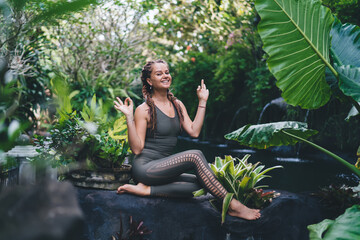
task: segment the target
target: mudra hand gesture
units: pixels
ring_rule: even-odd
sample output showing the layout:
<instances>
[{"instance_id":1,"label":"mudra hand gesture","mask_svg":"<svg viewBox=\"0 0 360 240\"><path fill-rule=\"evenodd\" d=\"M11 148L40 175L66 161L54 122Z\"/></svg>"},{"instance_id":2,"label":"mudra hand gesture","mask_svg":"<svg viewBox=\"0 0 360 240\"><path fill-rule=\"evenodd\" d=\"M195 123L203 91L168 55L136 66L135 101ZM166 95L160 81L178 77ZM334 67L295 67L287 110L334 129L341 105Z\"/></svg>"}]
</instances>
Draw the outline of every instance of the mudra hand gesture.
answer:
<instances>
[{"instance_id":1,"label":"mudra hand gesture","mask_svg":"<svg viewBox=\"0 0 360 240\"><path fill-rule=\"evenodd\" d=\"M133 102L129 97L125 99L124 104L119 97L116 97L117 101L114 101L115 106L114 104L115 109L119 110L120 111L128 118L133 116L133 106L134 106Z\"/></svg>"},{"instance_id":2,"label":"mudra hand gesture","mask_svg":"<svg viewBox=\"0 0 360 240\"><path fill-rule=\"evenodd\" d=\"M200 103L200 101L204 101L206 102L208 98L209 94L209 90L207 89L203 79L201 81L201 85L198 86L197 90L197 94L199 101Z\"/></svg>"}]
</instances>

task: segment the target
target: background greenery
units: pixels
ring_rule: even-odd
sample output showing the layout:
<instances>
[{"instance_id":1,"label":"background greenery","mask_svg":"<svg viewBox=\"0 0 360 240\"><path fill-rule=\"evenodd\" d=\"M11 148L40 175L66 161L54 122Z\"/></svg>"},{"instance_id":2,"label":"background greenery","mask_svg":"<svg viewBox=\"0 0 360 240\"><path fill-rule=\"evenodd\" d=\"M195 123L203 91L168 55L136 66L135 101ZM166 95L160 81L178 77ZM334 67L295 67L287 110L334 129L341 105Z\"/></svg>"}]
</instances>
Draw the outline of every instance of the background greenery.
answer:
<instances>
[{"instance_id":1,"label":"background greenery","mask_svg":"<svg viewBox=\"0 0 360 240\"><path fill-rule=\"evenodd\" d=\"M118 115L111 105L115 96L131 96L137 105L141 103L141 84L139 78L141 68L148 59L163 58L169 62L174 81L173 90L176 96L184 102L190 115L194 117L197 107L196 88L201 79L205 79L210 94L204 128L200 138L224 143L223 135L246 124L256 124L264 107L272 100L282 96L275 84L276 80L268 70L266 63L267 56L262 49L262 42L257 32L257 25L260 19L254 8L254 0L241 0L167 1L161 0L111 1L80 0L69 2L64 0L54 1L41 0L33 1L1 1L3 15L0 19L0 54L7 62L6 71L10 71L14 80L9 97L2 99L3 109L16 109L10 114L1 116L7 126L15 119L22 123L27 123L25 132L30 135L34 133L43 134L57 121L59 113L57 112L58 98L50 81L56 77L68 85L72 94L71 102L73 109L80 113L85 102L89 103L94 94L108 107L109 121L113 121ZM271 110L262 122L283 120L306 121L311 129L320 131L313 141L323 146L334 150L355 152L360 141L360 130L359 117L350 118L349 123L343 122L352 106L333 96L326 105L316 110L305 110L298 107L286 106L286 111ZM324 0L323 5L328 6L341 21L359 25L359 18L356 13L359 9L359 1L332 1ZM2 88L6 85L2 79Z\"/></svg>"}]
</instances>

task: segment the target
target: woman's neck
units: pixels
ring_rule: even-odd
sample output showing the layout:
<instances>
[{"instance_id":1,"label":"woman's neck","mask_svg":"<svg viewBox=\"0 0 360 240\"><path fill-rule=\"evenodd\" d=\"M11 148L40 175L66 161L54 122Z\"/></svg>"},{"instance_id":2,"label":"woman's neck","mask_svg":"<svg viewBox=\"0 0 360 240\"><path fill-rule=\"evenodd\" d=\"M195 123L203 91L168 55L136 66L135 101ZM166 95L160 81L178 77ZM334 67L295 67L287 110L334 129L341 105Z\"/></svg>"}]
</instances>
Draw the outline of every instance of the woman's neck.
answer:
<instances>
[{"instance_id":1,"label":"woman's neck","mask_svg":"<svg viewBox=\"0 0 360 240\"><path fill-rule=\"evenodd\" d=\"M167 96L167 92L160 92L154 91L153 96L152 94L152 99L156 102L154 103L163 104L168 104L170 102Z\"/></svg>"}]
</instances>

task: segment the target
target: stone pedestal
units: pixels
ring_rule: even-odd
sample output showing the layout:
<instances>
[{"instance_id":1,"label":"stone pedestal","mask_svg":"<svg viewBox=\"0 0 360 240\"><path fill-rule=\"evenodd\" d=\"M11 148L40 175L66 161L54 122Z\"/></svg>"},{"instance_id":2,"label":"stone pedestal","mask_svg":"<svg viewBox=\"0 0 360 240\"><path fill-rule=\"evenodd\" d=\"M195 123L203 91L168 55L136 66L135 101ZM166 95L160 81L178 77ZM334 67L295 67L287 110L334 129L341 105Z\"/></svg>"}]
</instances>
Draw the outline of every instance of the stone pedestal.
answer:
<instances>
[{"instance_id":1,"label":"stone pedestal","mask_svg":"<svg viewBox=\"0 0 360 240\"><path fill-rule=\"evenodd\" d=\"M32 184L36 183L37 179L36 178L36 166L31 163L28 158L36 157L38 154L38 152L36 152L36 147L35 147L31 145L26 145L24 146L16 146L12 149L10 151L6 152L6 156L16 158L19 164L19 184L23 185L26 184ZM50 179L56 180L58 176L57 173L57 169L55 169L50 166L48 166L45 173L47 178Z\"/></svg>"}]
</instances>

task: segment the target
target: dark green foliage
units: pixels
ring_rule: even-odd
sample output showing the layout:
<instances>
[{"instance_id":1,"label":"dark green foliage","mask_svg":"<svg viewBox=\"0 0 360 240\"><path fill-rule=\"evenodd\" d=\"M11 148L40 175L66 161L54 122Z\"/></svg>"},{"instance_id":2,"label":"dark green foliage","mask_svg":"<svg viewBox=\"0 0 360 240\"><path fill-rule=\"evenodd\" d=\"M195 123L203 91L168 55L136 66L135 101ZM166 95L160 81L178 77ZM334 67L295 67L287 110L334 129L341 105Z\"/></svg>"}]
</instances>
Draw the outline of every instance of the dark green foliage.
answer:
<instances>
[{"instance_id":1,"label":"dark green foliage","mask_svg":"<svg viewBox=\"0 0 360 240\"><path fill-rule=\"evenodd\" d=\"M266 64L262 61L259 66L247 72L246 84L246 88L250 93L252 105L252 109L251 114L256 115L260 113L264 106L272 100L280 96L280 92L275 84L276 80L267 68Z\"/></svg>"},{"instance_id":2,"label":"dark green foliage","mask_svg":"<svg viewBox=\"0 0 360 240\"><path fill-rule=\"evenodd\" d=\"M44 51L48 43L41 27L49 24L69 13L82 9L90 4L96 4L96 0L78 0L72 1L60 0L56 1L40 0L33 0L29 1L19 0L8 0L0 4L1 12L5 15L0 17L0 55L8 59L9 65L8 67L16 77L17 84L14 88L14 93L11 98L18 107L13 112L12 117L17 119L22 123L27 125L27 130L31 130L37 127L36 118L34 111L38 109L45 110L48 106L48 101L50 96L45 94L46 89L49 85L49 70L45 64L40 60L48 60L44 58ZM31 124L25 124L29 121Z\"/></svg>"},{"instance_id":3,"label":"dark green foliage","mask_svg":"<svg viewBox=\"0 0 360 240\"><path fill-rule=\"evenodd\" d=\"M93 162L97 168L119 168L124 162L125 158L128 154L129 147L129 143L125 141L119 141L111 138L108 133L100 133L102 134L92 135L88 136L84 141L86 145L87 151L89 151L88 156L89 160Z\"/></svg>"},{"instance_id":4,"label":"dark green foliage","mask_svg":"<svg viewBox=\"0 0 360 240\"><path fill-rule=\"evenodd\" d=\"M52 136L48 137L35 136L35 144L40 147L37 151L41 153L40 158L34 160L48 160L54 166L65 166L71 163L79 163L81 168L95 168L99 169L104 168L119 168L123 163L130 150L129 143L124 139L113 139L106 130L107 123L104 127L98 122L84 122L75 112L71 112L63 121L57 123L52 126L49 132ZM120 134L126 135L127 133L125 128Z\"/></svg>"},{"instance_id":5,"label":"dark green foliage","mask_svg":"<svg viewBox=\"0 0 360 240\"><path fill-rule=\"evenodd\" d=\"M356 239L360 239L360 205L353 205L352 207L347 209L344 214L341 215L334 220L326 219L321 222L317 224L309 225L308 227L309 233L309 237L311 240L342 239L347 239L351 240Z\"/></svg>"},{"instance_id":6,"label":"dark green foliage","mask_svg":"<svg viewBox=\"0 0 360 240\"><path fill-rule=\"evenodd\" d=\"M330 8L334 15L338 17L341 21L345 23L345 22L354 24L360 26L360 16L359 14L360 4L359 0L322 0L322 4Z\"/></svg>"},{"instance_id":7,"label":"dark green foliage","mask_svg":"<svg viewBox=\"0 0 360 240\"><path fill-rule=\"evenodd\" d=\"M86 146L82 138L86 138L90 135L84 128L80 126L78 122L79 118L75 113L69 114L67 119L52 126L49 132L52 135L49 137L44 137L35 135L35 143L41 148L37 150L41 154L40 158L44 158L51 159L51 165L56 166L66 165L70 163L82 160L85 161L86 159L81 159L84 154L90 150L85 148Z\"/></svg>"},{"instance_id":8,"label":"dark green foliage","mask_svg":"<svg viewBox=\"0 0 360 240\"><path fill-rule=\"evenodd\" d=\"M332 184L332 185L323 188L319 191L313 194L320 199L323 207L327 209L327 210L332 215L328 217L338 216L344 212L348 208L356 204L360 204L360 197L359 192L354 191L353 188L343 185L341 186Z\"/></svg>"},{"instance_id":9,"label":"dark green foliage","mask_svg":"<svg viewBox=\"0 0 360 240\"><path fill-rule=\"evenodd\" d=\"M228 102L233 101L236 96L246 88L245 81L247 77L245 74L253 68L255 64L250 51L246 46L238 44L234 44L226 51L224 55L219 58L219 64L216 69L214 79L216 86L213 98L215 98L215 101Z\"/></svg>"},{"instance_id":10,"label":"dark green foliage","mask_svg":"<svg viewBox=\"0 0 360 240\"><path fill-rule=\"evenodd\" d=\"M91 4L96 4L99 2L96 0L74 0L70 1L64 0L60 0L55 2L51 1L42 1L42 4L39 4L41 10L39 14L33 18L31 22L30 23L31 25L38 24L42 21L48 21L55 18L58 18L66 14L79 11L83 9Z\"/></svg>"},{"instance_id":11,"label":"dark green foliage","mask_svg":"<svg viewBox=\"0 0 360 240\"><path fill-rule=\"evenodd\" d=\"M175 96L181 100L185 105L190 116L194 116L196 112L198 104L198 98L197 100L196 90L202 79L204 79L206 85L210 92L210 95L213 95L212 92L217 87L217 83L214 79L214 73L217 66L216 57L204 53L196 52L191 52L187 58L187 61L177 64L173 76L173 82L174 92ZM210 103L215 101L209 99ZM209 98L215 98L213 96Z\"/></svg>"},{"instance_id":12,"label":"dark green foliage","mask_svg":"<svg viewBox=\"0 0 360 240\"><path fill-rule=\"evenodd\" d=\"M269 205L273 198L277 197L280 194L273 191L264 191L264 190L260 188L261 189L253 189L248 193L246 194L249 200L247 205L249 208L262 209Z\"/></svg>"}]
</instances>

